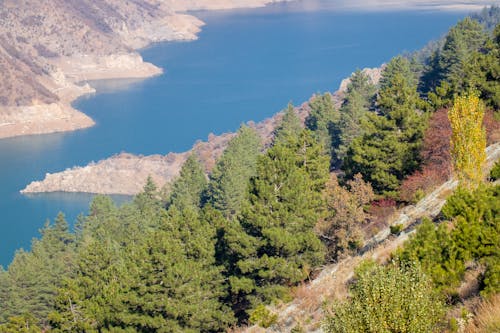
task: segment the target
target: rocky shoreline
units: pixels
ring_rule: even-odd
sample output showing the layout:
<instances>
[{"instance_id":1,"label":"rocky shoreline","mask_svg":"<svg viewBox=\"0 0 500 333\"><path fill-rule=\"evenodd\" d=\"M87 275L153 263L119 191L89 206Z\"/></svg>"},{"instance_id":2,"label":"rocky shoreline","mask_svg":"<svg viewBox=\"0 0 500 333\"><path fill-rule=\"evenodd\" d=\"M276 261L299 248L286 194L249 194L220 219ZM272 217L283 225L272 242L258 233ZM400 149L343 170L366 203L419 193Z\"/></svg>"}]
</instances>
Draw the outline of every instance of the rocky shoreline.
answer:
<instances>
[{"instance_id":1,"label":"rocky shoreline","mask_svg":"<svg viewBox=\"0 0 500 333\"><path fill-rule=\"evenodd\" d=\"M135 52L130 54L116 54L100 58L86 56L75 58L60 58L52 61L58 70L52 74L50 79L46 80L46 86L60 99L56 102L50 103L36 102L32 105L22 106L8 106L0 107L0 139L5 138L26 135L44 134L77 130L93 126L95 122L88 116L72 107L71 103L79 97L96 91L89 84L83 85L76 83L89 80L133 78L146 78L162 74L162 69L143 61L141 56Z\"/></svg>"},{"instance_id":2,"label":"rocky shoreline","mask_svg":"<svg viewBox=\"0 0 500 333\"><path fill-rule=\"evenodd\" d=\"M135 195L142 190L149 175L157 186L161 187L176 178L179 174L185 160L192 154L196 154L203 166L206 173L209 173L235 133L225 133L220 135L209 134L207 141L199 141L195 143L191 150L181 153L170 153L166 155L157 155L143 156L126 153L121 153L97 162L92 162L83 167L74 167L53 174L47 173L42 181L33 181L20 192L24 194L54 192L63 192L107 194ZM273 131L281 118L281 112L259 123L247 123L251 127L255 128L265 143L271 140ZM308 112L306 103L297 110L299 116L304 120Z\"/></svg>"},{"instance_id":3,"label":"rocky shoreline","mask_svg":"<svg viewBox=\"0 0 500 333\"><path fill-rule=\"evenodd\" d=\"M5 138L24 135L30 135L69 131L81 129L93 126L95 124L93 120L85 114L74 109L66 105L59 103L53 103L49 104L37 105L17 108L8 113L0 113L0 139Z\"/></svg>"},{"instance_id":4,"label":"rocky shoreline","mask_svg":"<svg viewBox=\"0 0 500 333\"><path fill-rule=\"evenodd\" d=\"M184 162L190 154L196 154L203 165L207 174L211 170L231 139L236 134L230 133L218 135L210 134L207 141L196 142L191 150L183 153L170 153L165 155L140 156L122 153L83 167L74 167L57 173L47 174L42 181L33 181L20 192L25 194L51 192L76 192L102 194L118 194L133 195L139 193L143 188L148 176L152 177L156 184L161 187L177 177ZM257 123L249 122L248 125L256 130L266 146L271 142L274 130L281 120L282 114L281 112L272 117ZM349 79L344 79L340 85L339 90L332 95L336 106L340 107ZM373 83L378 83L381 75L381 68L363 69L371 79ZM295 109L300 119L304 121L309 113L308 101Z\"/></svg>"},{"instance_id":5,"label":"rocky shoreline","mask_svg":"<svg viewBox=\"0 0 500 333\"><path fill-rule=\"evenodd\" d=\"M107 32L106 27L98 27L108 34L112 32L115 36L112 42L119 37L119 43L108 47L119 50L106 54L101 54L94 48L107 43L94 36L95 41L91 40L88 52L81 51L66 55L67 51L63 50L58 54L39 44L35 45L36 52L29 46L23 52L3 44L0 23L0 68L10 74L3 77L7 97L0 96L0 139L25 135L43 134L76 130L93 126L94 122L90 117L71 107L71 103L80 96L96 91L87 84L78 83L91 80L133 78L146 78L162 74L163 70L152 64L144 62L140 54L135 51L156 42L188 40L195 40L204 23L193 15L183 13L192 10L208 10L261 7L270 3L289 0L193 0L186 1L169 0L155 1L159 10L148 8L149 13L163 12L159 17L142 14L138 17L148 17L150 20L140 20L113 25L106 22L96 22L92 25L106 24L113 29ZM15 43L30 45L36 41L40 28L39 23L30 21L41 19L37 16L23 16L27 13L15 13L7 1L0 10L0 14L7 16L11 14L31 23L31 27L26 28L24 22ZM47 44L57 44L51 31L47 36ZM28 31L33 41L22 36ZM15 101L8 101L9 96L17 97ZM15 87L17 80L22 83L19 87ZM36 12L36 7L28 9ZM71 46L77 48L83 46Z\"/></svg>"}]
</instances>

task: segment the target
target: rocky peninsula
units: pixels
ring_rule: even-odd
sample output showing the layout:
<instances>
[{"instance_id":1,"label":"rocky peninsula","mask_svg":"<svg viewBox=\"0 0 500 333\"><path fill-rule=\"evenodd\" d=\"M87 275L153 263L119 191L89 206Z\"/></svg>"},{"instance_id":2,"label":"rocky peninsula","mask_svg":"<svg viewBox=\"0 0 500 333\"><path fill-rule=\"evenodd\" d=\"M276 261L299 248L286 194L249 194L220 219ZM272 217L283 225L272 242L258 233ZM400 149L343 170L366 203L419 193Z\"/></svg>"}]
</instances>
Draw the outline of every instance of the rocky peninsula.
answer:
<instances>
[{"instance_id":1,"label":"rocky peninsula","mask_svg":"<svg viewBox=\"0 0 500 333\"><path fill-rule=\"evenodd\" d=\"M71 107L71 102L80 96L95 91L90 85L80 83L88 80L126 78L145 78L161 74L163 70L151 64L144 62L137 50L155 42L196 39L204 23L186 11L258 7L283 0L145 0L131 1L109 0L6 0L0 2L0 71L2 75L0 82L0 138L75 130L91 126L95 123L87 116Z\"/></svg>"},{"instance_id":2,"label":"rocky peninsula","mask_svg":"<svg viewBox=\"0 0 500 333\"><path fill-rule=\"evenodd\" d=\"M166 155L140 156L124 153L119 154L97 162L93 162L86 166L70 168L61 172L46 175L43 180L30 183L21 193L64 192L78 192L104 194L120 194L131 195L139 193L150 175L158 186L162 186L177 177L184 162L190 154L196 154L203 165L208 174L218 158L227 146L228 142L236 134L232 133L226 133L221 135L210 134L207 141L196 142L191 150L183 153L170 153ZM282 114L281 112L272 117L258 123L251 122L247 125L255 129L263 140L264 145L268 145L272 139L274 130L281 120ZM332 95L334 101L337 107L341 105L345 90L349 82L349 77L341 82L339 90ZM363 69L371 79L373 83L378 83L381 75L381 68ZM303 122L309 113L309 103L305 102L294 110Z\"/></svg>"},{"instance_id":3,"label":"rocky peninsula","mask_svg":"<svg viewBox=\"0 0 500 333\"><path fill-rule=\"evenodd\" d=\"M178 176L183 164L190 154L196 154L204 167L205 172L209 173L218 158L223 152L234 133L226 133L219 135L209 134L207 141L199 141L195 143L191 150L181 153L170 153L166 155L159 155L143 156L126 153L121 153L98 162L93 162L83 167L75 167L53 174L47 173L43 180L30 183L21 193L64 192L78 192L102 194L113 194L132 195L140 193L149 175L158 186L163 186ZM281 113L259 123L247 123L256 130L266 143L271 140L273 131L282 116ZM296 109L303 120L307 114L307 103L303 107Z\"/></svg>"}]
</instances>

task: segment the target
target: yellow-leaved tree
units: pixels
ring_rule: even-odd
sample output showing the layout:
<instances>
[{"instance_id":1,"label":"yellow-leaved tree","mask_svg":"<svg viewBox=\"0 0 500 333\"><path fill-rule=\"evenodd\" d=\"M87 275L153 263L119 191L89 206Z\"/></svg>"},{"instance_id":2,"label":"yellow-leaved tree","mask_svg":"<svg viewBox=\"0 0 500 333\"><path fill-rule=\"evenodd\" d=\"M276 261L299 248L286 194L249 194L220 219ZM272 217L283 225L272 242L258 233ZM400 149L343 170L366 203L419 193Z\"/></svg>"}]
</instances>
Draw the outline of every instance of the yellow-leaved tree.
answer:
<instances>
[{"instance_id":1,"label":"yellow-leaved tree","mask_svg":"<svg viewBox=\"0 0 500 333\"><path fill-rule=\"evenodd\" d=\"M484 166L486 159L486 134L483 125L484 112L485 108L483 103L479 98L475 92L470 92L462 96L457 96L454 101L453 107L449 110L448 115L451 125L452 130L451 143L451 155L455 173L462 185L469 188L475 188L483 180L484 174Z\"/></svg>"}]
</instances>

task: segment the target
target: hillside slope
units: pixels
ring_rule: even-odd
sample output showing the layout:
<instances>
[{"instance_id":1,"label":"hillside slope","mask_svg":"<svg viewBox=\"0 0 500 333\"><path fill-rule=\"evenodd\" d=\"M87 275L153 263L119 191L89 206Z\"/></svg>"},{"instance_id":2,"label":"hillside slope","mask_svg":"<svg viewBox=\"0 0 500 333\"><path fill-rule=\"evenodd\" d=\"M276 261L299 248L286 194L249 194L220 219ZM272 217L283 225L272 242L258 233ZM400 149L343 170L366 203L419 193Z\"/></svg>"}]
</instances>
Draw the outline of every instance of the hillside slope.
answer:
<instances>
[{"instance_id":1,"label":"hillside slope","mask_svg":"<svg viewBox=\"0 0 500 333\"><path fill-rule=\"evenodd\" d=\"M416 226L421 222L424 217L435 218L440 212L448 197L459 184L455 179L450 179L430 193L414 205L406 206L389 217L390 225L402 225L404 230L396 236L391 235L390 226L381 229L373 238L366 241L365 245L358 255L350 256L336 263L323 267L318 277L308 283L296 288L294 293L295 297L290 303L269 307L270 311L278 316L275 324L269 328L265 329L255 325L241 331L248 333L275 332L291 332L297 325L309 332L322 332L321 323L326 315L324 307L325 302L344 299L348 292L348 284L354 275L354 269L364 260L374 260L380 263L386 263L391 253L403 244L414 231ZM490 170L496 161L500 160L500 143L496 142L487 148L487 156L486 169Z\"/></svg>"},{"instance_id":2,"label":"hillside slope","mask_svg":"<svg viewBox=\"0 0 500 333\"><path fill-rule=\"evenodd\" d=\"M0 2L0 92L0 138L22 135L65 131L92 126L93 120L71 108L69 103L79 96L94 91L91 87L78 82L94 79L115 78L141 78L161 74L161 69L144 61L135 50L154 42L195 39L203 22L191 15L183 14L184 11L200 9L222 9L265 6L271 0L222 0L218 1L140 0L129 1L115 0L24 0L18 1L6 0Z\"/></svg>"}]
</instances>

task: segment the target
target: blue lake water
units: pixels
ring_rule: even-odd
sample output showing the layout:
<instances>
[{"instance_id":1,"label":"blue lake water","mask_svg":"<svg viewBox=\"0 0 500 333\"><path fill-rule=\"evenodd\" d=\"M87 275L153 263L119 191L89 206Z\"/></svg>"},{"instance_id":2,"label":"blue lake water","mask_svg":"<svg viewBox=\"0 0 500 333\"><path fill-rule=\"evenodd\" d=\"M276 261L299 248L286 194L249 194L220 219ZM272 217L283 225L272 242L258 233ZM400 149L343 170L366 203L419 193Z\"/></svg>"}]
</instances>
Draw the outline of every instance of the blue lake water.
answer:
<instances>
[{"instance_id":1,"label":"blue lake water","mask_svg":"<svg viewBox=\"0 0 500 333\"><path fill-rule=\"evenodd\" d=\"M80 194L51 194L23 196L17 192L33 180L42 179L46 172L57 172L76 165L82 165L105 158L122 151L140 154L150 154L186 151L197 139L206 139L209 132L218 133L236 130L242 122L253 120L258 121L270 116L284 107L290 101L298 104L308 99L314 92L335 91L341 80L358 68L378 66L396 54L421 48L430 40L438 38L465 13L422 11L392 12L358 12L340 11L333 7L320 11L306 10L299 5L275 5L262 9L221 12L199 13L200 17L207 23L197 41L182 43L163 43L144 50L142 54L145 59L165 69L164 75L146 80L104 81L93 83L99 94L79 99L74 105L92 117L97 123L96 127L71 133L24 137L0 140L0 265L7 266L18 248L29 248L31 239L37 235L47 218L53 219L59 211L65 212L69 221L73 222L78 214L86 211L92 196Z\"/></svg>"}]
</instances>

